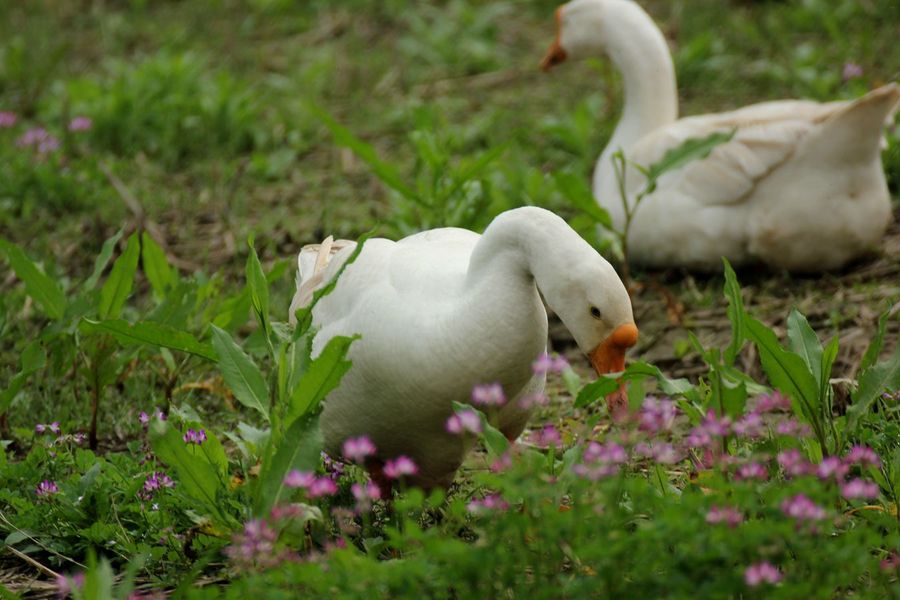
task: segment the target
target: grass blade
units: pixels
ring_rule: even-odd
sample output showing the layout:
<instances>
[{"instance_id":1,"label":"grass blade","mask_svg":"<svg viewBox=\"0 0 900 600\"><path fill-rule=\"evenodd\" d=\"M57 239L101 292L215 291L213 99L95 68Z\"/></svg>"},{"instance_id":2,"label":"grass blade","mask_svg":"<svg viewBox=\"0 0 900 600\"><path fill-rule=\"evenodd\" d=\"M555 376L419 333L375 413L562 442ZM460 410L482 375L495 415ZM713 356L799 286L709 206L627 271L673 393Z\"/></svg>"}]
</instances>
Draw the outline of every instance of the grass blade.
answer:
<instances>
[{"instance_id":1,"label":"grass blade","mask_svg":"<svg viewBox=\"0 0 900 600\"><path fill-rule=\"evenodd\" d=\"M164 251L146 231L141 234L141 255L143 271L150 283L156 298L161 299L165 297L168 290L177 283L177 274L169 264Z\"/></svg>"},{"instance_id":2,"label":"grass blade","mask_svg":"<svg viewBox=\"0 0 900 600\"><path fill-rule=\"evenodd\" d=\"M40 270L36 264L17 246L3 239L0 239L0 250L6 257L18 277L25 285L26 291L51 319L61 319L65 313L66 301L64 293L56 282Z\"/></svg>"},{"instance_id":3,"label":"grass blade","mask_svg":"<svg viewBox=\"0 0 900 600\"><path fill-rule=\"evenodd\" d=\"M119 317L126 301L131 292L140 254L140 244L136 233L130 236L124 253L115 261L109 276L101 289L100 295L99 314L102 319L115 319Z\"/></svg>"}]
</instances>

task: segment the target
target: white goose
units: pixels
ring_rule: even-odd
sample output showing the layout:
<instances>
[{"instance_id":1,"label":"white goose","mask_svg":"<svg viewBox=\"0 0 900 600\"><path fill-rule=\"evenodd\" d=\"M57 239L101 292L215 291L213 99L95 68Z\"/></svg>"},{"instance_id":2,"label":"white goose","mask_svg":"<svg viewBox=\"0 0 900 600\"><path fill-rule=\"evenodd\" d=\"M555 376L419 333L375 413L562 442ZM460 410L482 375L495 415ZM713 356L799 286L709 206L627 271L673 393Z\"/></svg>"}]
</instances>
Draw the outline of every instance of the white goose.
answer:
<instances>
[{"instance_id":1,"label":"white goose","mask_svg":"<svg viewBox=\"0 0 900 600\"><path fill-rule=\"evenodd\" d=\"M734 137L707 156L661 177L657 190L643 200L635 215L629 237L630 261L644 265L720 269L722 255L735 264L762 262L787 270L810 271L838 268L878 245L891 218L890 201L880 158L880 142L884 124L900 102L900 86L890 83L852 102L777 101L753 105L735 111L678 119L677 90L673 65L665 39L648 14L633 0L574 0L557 9L558 36L541 64L545 70L565 60L607 54L622 74L625 96L622 118L595 167L593 188L596 199L609 211L616 227L622 228L625 217L610 156L620 148L630 160L647 167L687 139L736 130ZM630 205L646 179L632 167L625 174Z\"/></svg>"},{"instance_id":2,"label":"white goose","mask_svg":"<svg viewBox=\"0 0 900 600\"><path fill-rule=\"evenodd\" d=\"M622 371L626 352L638 339L629 296L611 265L556 215L540 208L524 207L499 214L482 235L453 227L426 231L395 242L387 239L369 239L355 262L347 267L333 291L313 308L313 324L318 330L312 345L316 356L333 336L361 334L348 353L353 365L325 402L321 423L327 451L339 455L343 440L367 434L378 448L380 460L406 454L416 462L420 472L412 482L423 487L448 486L468 449L461 438L444 431L454 401L468 402L474 385L499 381L509 401L492 416L505 436L514 439L522 432L531 412L517 400L544 388L544 377L533 374L531 364L547 347L547 314L541 296L562 319L599 374ZM329 239L325 245L306 248L299 254L298 290L291 307L291 314L309 302L313 290L330 281L356 245L345 241L335 254ZM621 391L608 399L615 406L624 401Z\"/></svg>"}]
</instances>

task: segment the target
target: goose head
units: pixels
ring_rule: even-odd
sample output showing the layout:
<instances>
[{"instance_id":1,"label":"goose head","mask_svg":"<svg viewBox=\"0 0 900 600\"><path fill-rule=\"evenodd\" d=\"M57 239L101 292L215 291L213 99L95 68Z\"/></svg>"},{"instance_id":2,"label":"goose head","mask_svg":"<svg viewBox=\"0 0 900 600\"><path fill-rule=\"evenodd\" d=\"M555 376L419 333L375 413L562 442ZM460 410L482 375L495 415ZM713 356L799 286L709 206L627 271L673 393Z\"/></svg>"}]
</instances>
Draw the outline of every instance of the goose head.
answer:
<instances>
[{"instance_id":1,"label":"goose head","mask_svg":"<svg viewBox=\"0 0 900 600\"><path fill-rule=\"evenodd\" d=\"M608 54L617 63L617 49L635 46L647 30L647 15L639 5L632 0L573 0L556 9L557 35L541 63L541 68L546 71L568 59L575 60Z\"/></svg>"}]
</instances>

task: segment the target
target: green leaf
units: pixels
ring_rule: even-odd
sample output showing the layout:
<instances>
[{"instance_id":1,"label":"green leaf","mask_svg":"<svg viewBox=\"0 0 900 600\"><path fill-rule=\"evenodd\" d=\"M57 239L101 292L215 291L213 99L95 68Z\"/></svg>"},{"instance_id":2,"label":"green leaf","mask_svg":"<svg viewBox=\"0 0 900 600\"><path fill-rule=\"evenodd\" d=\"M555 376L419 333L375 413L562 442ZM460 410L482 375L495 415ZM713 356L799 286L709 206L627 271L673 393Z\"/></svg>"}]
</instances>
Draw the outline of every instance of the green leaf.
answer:
<instances>
[{"instance_id":1,"label":"green leaf","mask_svg":"<svg viewBox=\"0 0 900 600\"><path fill-rule=\"evenodd\" d=\"M270 344L271 328L269 317L269 295L266 277L253 244L253 239L248 239L249 251L245 271L247 286L250 291L251 304L259 322Z\"/></svg>"},{"instance_id":2,"label":"green leaf","mask_svg":"<svg viewBox=\"0 0 900 600\"><path fill-rule=\"evenodd\" d=\"M338 385L344 375L353 364L345 358L351 345L359 336L348 337L342 336L336 336L330 340L320 354L310 362L306 371L300 379L291 393L289 404L284 421L289 426L295 420L317 409L322 400Z\"/></svg>"},{"instance_id":3,"label":"green leaf","mask_svg":"<svg viewBox=\"0 0 900 600\"><path fill-rule=\"evenodd\" d=\"M723 406L726 414L733 419L741 417L744 413L747 397L747 389L744 382L739 382L733 383L722 377L719 389Z\"/></svg>"},{"instance_id":4,"label":"green leaf","mask_svg":"<svg viewBox=\"0 0 900 600\"><path fill-rule=\"evenodd\" d=\"M819 423L818 417L820 411L817 380L801 357L781 346L773 332L761 322L747 315L745 331L748 338L756 345L764 371L773 386L790 396L796 413L803 415L812 426L817 427Z\"/></svg>"},{"instance_id":5,"label":"green leaf","mask_svg":"<svg viewBox=\"0 0 900 600\"><path fill-rule=\"evenodd\" d=\"M883 347L885 333L887 323L892 309L890 306L879 316L876 333L866 350L860 363L859 372L863 372L876 363Z\"/></svg>"},{"instance_id":6,"label":"green leaf","mask_svg":"<svg viewBox=\"0 0 900 600\"><path fill-rule=\"evenodd\" d=\"M356 136L348 129L342 125L326 111L310 101L307 105L309 109L330 131L337 145L350 149L354 154L371 168L373 172L383 183L414 203L421 204L422 202L416 191L407 184L392 165L380 159L374 147Z\"/></svg>"},{"instance_id":7,"label":"green leaf","mask_svg":"<svg viewBox=\"0 0 900 600\"><path fill-rule=\"evenodd\" d=\"M6 257L19 279L24 283L26 291L51 319L61 319L65 313L66 305L65 295L57 283L44 273L40 269L18 246L0 238L0 252Z\"/></svg>"},{"instance_id":8,"label":"green leaf","mask_svg":"<svg viewBox=\"0 0 900 600\"><path fill-rule=\"evenodd\" d=\"M705 158L715 147L732 139L736 130L728 132L715 132L704 138L690 138L678 146L667 151L661 159L646 169L647 182L646 187L649 194L654 191L658 180L663 174L681 167L695 160Z\"/></svg>"},{"instance_id":9,"label":"green leaf","mask_svg":"<svg viewBox=\"0 0 900 600\"><path fill-rule=\"evenodd\" d=\"M103 244L100 252L95 260L93 272L90 277L86 280L82 286L84 290L89 291L94 289L99 279L109 262L116 245L123 235L123 230L121 229L111 237L106 240Z\"/></svg>"},{"instance_id":10,"label":"green leaf","mask_svg":"<svg viewBox=\"0 0 900 600\"><path fill-rule=\"evenodd\" d=\"M613 229L612 222L608 212L598 204L585 178L578 174L566 171L561 171L554 174L554 180L559 191L569 203L589 216L593 221L607 229Z\"/></svg>"},{"instance_id":11,"label":"green leaf","mask_svg":"<svg viewBox=\"0 0 900 600\"><path fill-rule=\"evenodd\" d=\"M236 397L243 405L257 410L268 420L269 416L268 405L268 390L266 382L258 367L243 350L239 347L228 333L212 324L211 326L213 335L212 339L213 347L218 357L218 365L226 382Z\"/></svg>"},{"instance_id":12,"label":"green leaf","mask_svg":"<svg viewBox=\"0 0 900 600\"><path fill-rule=\"evenodd\" d=\"M601 377L595 381L585 385L578 391L575 403L575 408L581 408L602 399L617 390L619 385L615 378Z\"/></svg>"},{"instance_id":13,"label":"green leaf","mask_svg":"<svg viewBox=\"0 0 900 600\"><path fill-rule=\"evenodd\" d=\"M492 425L484 412L467 403L453 402L453 409L455 413L459 413L463 411L472 411L478 414L481 420L482 426L482 435L486 446L490 453L495 456L500 456L508 450L510 443L504 434Z\"/></svg>"},{"instance_id":14,"label":"green leaf","mask_svg":"<svg viewBox=\"0 0 900 600\"><path fill-rule=\"evenodd\" d=\"M101 289L100 295L99 316L103 319L114 319L119 317L123 307L131 291L140 253L140 244L136 233L129 237L125 251L114 263L109 276Z\"/></svg>"},{"instance_id":15,"label":"green leaf","mask_svg":"<svg viewBox=\"0 0 900 600\"><path fill-rule=\"evenodd\" d=\"M822 354L821 361L821 372L820 394L823 398L826 393L830 391L830 381L832 369L838 353L839 347L839 336L835 334L826 345Z\"/></svg>"},{"instance_id":16,"label":"green leaf","mask_svg":"<svg viewBox=\"0 0 900 600\"><path fill-rule=\"evenodd\" d=\"M181 351L215 361L217 356L212 347L199 341L190 334L161 323L150 321L137 322L132 324L120 319L114 320L98 321L85 318L82 322L84 328L88 331L97 331L113 335L119 342L126 345L135 344L146 344Z\"/></svg>"},{"instance_id":17,"label":"green leaf","mask_svg":"<svg viewBox=\"0 0 900 600\"><path fill-rule=\"evenodd\" d=\"M296 420L292 423L276 449L270 448L260 474L255 501L255 512L257 516L265 516L270 508L279 502L285 494L287 489L284 484L284 478L293 469L314 472L319 464L323 441L318 421L318 415L307 415ZM270 440L270 444L274 443L274 435Z\"/></svg>"},{"instance_id":18,"label":"green leaf","mask_svg":"<svg viewBox=\"0 0 900 600\"><path fill-rule=\"evenodd\" d=\"M809 324L805 316L795 309L792 309L787 320L788 334L791 350L803 359L819 386L822 384L822 356L823 350L820 342L816 334Z\"/></svg>"},{"instance_id":19,"label":"green leaf","mask_svg":"<svg viewBox=\"0 0 900 600\"><path fill-rule=\"evenodd\" d=\"M664 375L658 367L642 361L635 361L626 368L623 375L626 380L649 377L656 379L659 389L664 393L671 396L682 396L692 401L699 401L699 394L694 385L684 378L672 379Z\"/></svg>"},{"instance_id":20,"label":"green leaf","mask_svg":"<svg viewBox=\"0 0 900 600\"><path fill-rule=\"evenodd\" d=\"M871 406L883 392L900 390L900 346L898 346L890 357L863 372L859 379L859 385L852 397L853 401L847 411L848 421L848 428L852 433L856 428L860 419L870 410Z\"/></svg>"},{"instance_id":21,"label":"green leaf","mask_svg":"<svg viewBox=\"0 0 900 600\"><path fill-rule=\"evenodd\" d=\"M163 250L147 232L143 232L141 236L141 255L143 271L150 283L156 298L161 299L165 297L168 290L177 283L177 274L171 267Z\"/></svg>"},{"instance_id":22,"label":"green leaf","mask_svg":"<svg viewBox=\"0 0 900 600\"><path fill-rule=\"evenodd\" d=\"M219 507L218 497L227 491L223 480L217 472L217 467L194 445L190 451L181 434L166 421L154 419L150 428L150 442L156 456L162 461L175 470L182 491L199 502L208 513L217 517L222 521L227 520ZM208 439L212 433L207 432Z\"/></svg>"},{"instance_id":23,"label":"green leaf","mask_svg":"<svg viewBox=\"0 0 900 600\"><path fill-rule=\"evenodd\" d=\"M20 362L21 365L20 370L9 382L8 386L0 395L0 414L3 414L9 407L12 401L20 391L31 375L43 369L46 363L46 354L39 341L33 340L27 344L21 355Z\"/></svg>"},{"instance_id":24,"label":"green leaf","mask_svg":"<svg viewBox=\"0 0 900 600\"><path fill-rule=\"evenodd\" d=\"M727 311L727 315L731 324L731 341L725 351L724 356L728 365L732 365L736 359L743 345L744 339L744 320L745 314L740 286L735 273L728 260L723 257L725 280L724 292L729 304Z\"/></svg>"}]
</instances>

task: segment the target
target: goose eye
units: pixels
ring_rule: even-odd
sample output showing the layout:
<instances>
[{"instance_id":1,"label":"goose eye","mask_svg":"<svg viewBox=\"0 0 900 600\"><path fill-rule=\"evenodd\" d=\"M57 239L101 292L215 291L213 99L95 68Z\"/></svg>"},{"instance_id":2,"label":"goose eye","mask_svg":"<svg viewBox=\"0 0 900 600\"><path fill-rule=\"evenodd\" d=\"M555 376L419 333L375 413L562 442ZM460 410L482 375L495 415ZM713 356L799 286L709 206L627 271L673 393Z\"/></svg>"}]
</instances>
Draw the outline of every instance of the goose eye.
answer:
<instances>
[{"instance_id":1,"label":"goose eye","mask_svg":"<svg viewBox=\"0 0 900 600\"><path fill-rule=\"evenodd\" d=\"M590 309L590 313L593 318L597 319L601 319L601 312L598 307L594 307L592 306Z\"/></svg>"}]
</instances>

